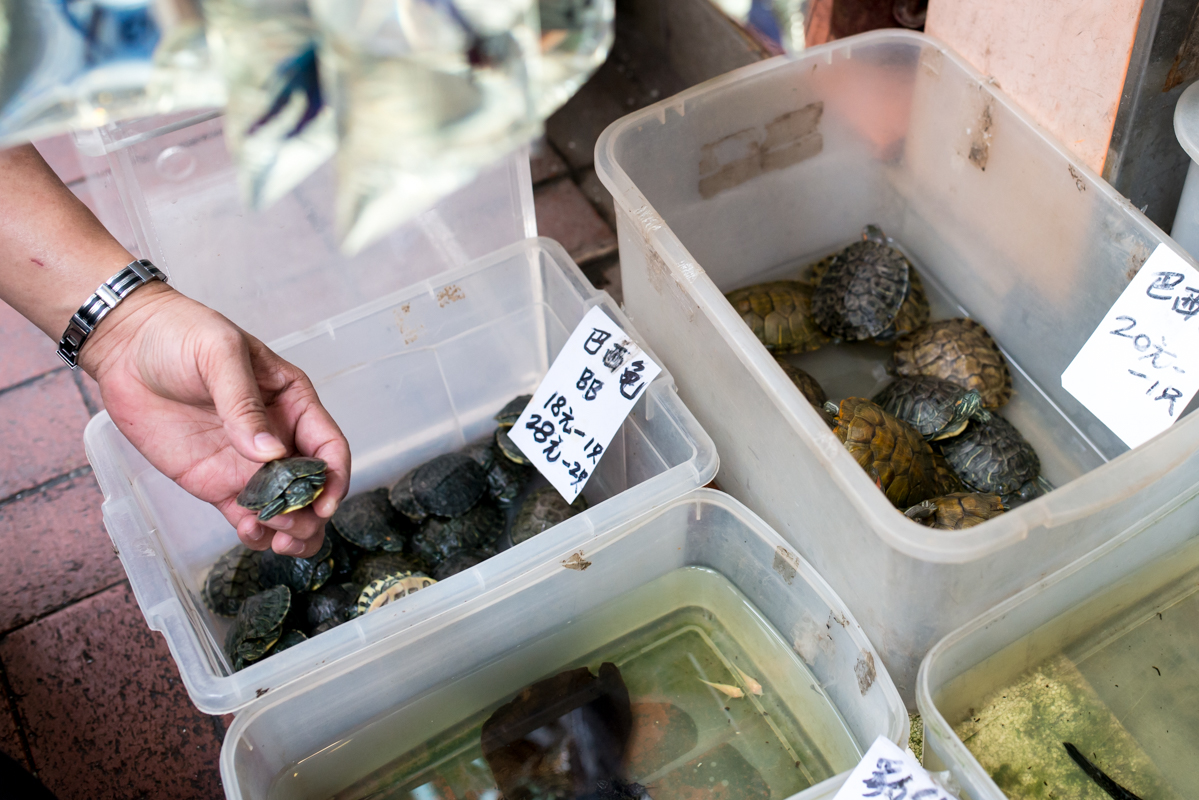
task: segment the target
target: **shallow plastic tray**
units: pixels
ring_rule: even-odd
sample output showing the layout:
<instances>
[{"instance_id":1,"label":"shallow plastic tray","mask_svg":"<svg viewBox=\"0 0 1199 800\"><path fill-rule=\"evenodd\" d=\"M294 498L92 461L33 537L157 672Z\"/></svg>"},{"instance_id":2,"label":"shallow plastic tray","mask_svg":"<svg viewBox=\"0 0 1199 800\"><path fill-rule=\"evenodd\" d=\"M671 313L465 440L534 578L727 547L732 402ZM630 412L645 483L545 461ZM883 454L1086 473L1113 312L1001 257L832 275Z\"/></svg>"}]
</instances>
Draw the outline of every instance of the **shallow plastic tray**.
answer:
<instances>
[{"instance_id":1,"label":"shallow plastic tray","mask_svg":"<svg viewBox=\"0 0 1199 800\"><path fill-rule=\"evenodd\" d=\"M745 594L776 629L794 641L805 662L839 712L861 753L880 735L906 744L908 715L886 671L875 663L874 679L863 686L857 675L877 657L859 625L824 580L757 516L726 494L702 489L674 501L648 516L543 550L541 562L513 581L494 584L465 605L363 649L355 659L327 668L265 697L239 715L225 737L221 755L222 779L230 800L264 800L281 770L357 734L372 722L378 731L402 731L401 739L419 741L420 728L430 736L479 710L476 697L455 698L454 708L423 708L420 699L457 678L521 651L526 644L571 622L577 615L684 566L705 566L719 572ZM349 781L372 771L408 749L390 738L353 766ZM521 688L521 676L498 670L488 684L497 697L482 700L483 706ZM323 771L327 785L307 787L304 797L328 797L345 785L347 776ZM826 797L839 778L831 778L794 796L803 800ZM592 564L584 571L563 568L561 561L579 551Z\"/></svg>"},{"instance_id":2,"label":"shallow plastic tray","mask_svg":"<svg viewBox=\"0 0 1199 800\"><path fill-rule=\"evenodd\" d=\"M1092 549L1196 485L1199 474L1199 417L1192 415L1132 452L1060 386L1060 375L1153 249L1161 242L1182 254L1168 237L1027 117L989 81L934 39L912 32L879 31L810 49L800 58L771 60L735 71L615 122L596 143L596 171L615 197L626 311L673 372L682 397L716 442L722 461L720 487L758 511L828 579L863 623L909 704L920 659L932 643L958 625ZM796 275L800 267L857 239L865 223L877 223L906 249L944 314L968 313L989 329L1012 362L1016 396L1003 412L1039 451L1045 476L1059 488L1047 496L967 531L934 531L907 520L888 503L727 302L723 292L758 281Z\"/></svg>"},{"instance_id":3,"label":"shallow plastic tray","mask_svg":"<svg viewBox=\"0 0 1199 800\"><path fill-rule=\"evenodd\" d=\"M323 402L347 436L353 455L352 493L387 485L429 458L481 438L495 430L493 415L514 396L533 391L578 321L597 304L641 343L640 338L608 295L595 290L557 242L533 239L521 242L466 267L416 285L272 343L274 350L309 374ZM206 713L224 713L238 709L265 693L416 623L457 607L482 591L509 581L531 564L709 482L718 468L712 443L677 397L669 373L664 372L650 386L608 448L584 493L593 507L555 528L399 603L353 621L232 675L221 648L229 621L207 612L200 595L205 574L217 558L237 543L235 531L214 508L191 497L147 463L122 436L105 412L92 419L85 433L86 451L104 494L103 517L149 626L164 633L193 702Z\"/></svg>"}]
</instances>

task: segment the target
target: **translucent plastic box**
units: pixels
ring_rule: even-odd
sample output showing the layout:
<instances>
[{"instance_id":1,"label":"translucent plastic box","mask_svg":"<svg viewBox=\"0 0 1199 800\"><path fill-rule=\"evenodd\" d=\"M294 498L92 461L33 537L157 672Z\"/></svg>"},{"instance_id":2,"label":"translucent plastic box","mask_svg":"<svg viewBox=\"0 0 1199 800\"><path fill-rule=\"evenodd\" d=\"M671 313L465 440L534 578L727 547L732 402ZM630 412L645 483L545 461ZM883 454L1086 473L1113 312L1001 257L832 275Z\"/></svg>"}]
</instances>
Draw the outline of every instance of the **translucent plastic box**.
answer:
<instances>
[{"instance_id":1,"label":"translucent plastic box","mask_svg":"<svg viewBox=\"0 0 1199 800\"><path fill-rule=\"evenodd\" d=\"M973 800L1036 796L1029 783L1049 784L1057 797L1106 796L1069 758L1061 742L1070 741L1111 778L1141 798L1191 797L1197 772L1194 749L1199 713L1195 703L1199 658L1199 592L1199 499L1192 497L1180 506L1116 538L1037 585L1014 596L941 640L928 654L920 668L916 698L924 721L926 766L949 769ZM968 748L958 733L968 730L973 744Z\"/></svg>"},{"instance_id":2,"label":"translucent plastic box","mask_svg":"<svg viewBox=\"0 0 1199 800\"><path fill-rule=\"evenodd\" d=\"M492 416L514 396L533 391L577 322L598 304L636 339L637 335L607 293L595 291L558 243L530 238L469 265L392 294L271 343L275 351L307 372L325 405L348 437L353 455L352 493L388 485L427 459L488 435L496 426ZM476 594L505 582L552 553L653 508L711 480L718 465L713 444L679 400L666 372L652 383L607 450L586 488L590 510L468 571L231 675L221 644L231 621L211 614L200 599L205 574L219 556L237 543L235 531L214 508L190 496L143 460L104 413L93 419L84 434L87 453L104 494L103 516L148 624L165 635L193 702L204 712L222 713L241 708L260 695L419 621L457 607Z\"/></svg>"},{"instance_id":3,"label":"translucent plastic box","mask_svg":"<svg viewBox=\"0 0 1199 800\"><path fill-rule=\"evenodd\" d=\"M782 663L773 675L760 674L768 692L825 693L835 711L833 730L815 719L804 722L818 749L833 737L849 743L828 760L836 773L850 769L879 734L904 744L909 731L906 710L886 671L877 664L865 681L862 665L875 660L875 652L855 620L823 579L752 512L723 493L700 489L634 521L544 549L540 563L515 580L490 586L470 603L363 649L353 660L345 660L268 695L239 714L224 740L221 757L222 779L230 800L264 800L268 798L325 798L477 712L502 702L528 683L561 670L560 651L544 645L548 638L604 641L621 623L606 619L583 631L570 626L589 611L684 567L706 567L726 577L784 637L792 638L808 677L792 686ZM833 776L793 797L807 800L826 796L839 779ZM585 570L565 569L562 562L577 553L591 563Z\"/></svg>"},{"instance_id":4,"label":"translucent plastic box","mask_svg":"<svg viewBox=\"0 0 1199 800\"><path fill-rule=\"evenodd\" d=\"M938 42L915 32L879 31L814 48L794 60L779 58L740 69L624 118L607 129L596 146L597 173L615 197L626 311L675 375L681 396L716 442L722 461L720 487L757 511L807 558L845 599L881 652L906 701L912 702L917 664L930 645L954 627L1092 549L1194 487L1199 479L1199 418L1191 416L1132 452L1060 386L1060 375L1153 249L1162 242L1181 254L1171 240L1004 97L999 89ZM986 326L1009 357L1016 394L1003 413L1039 451L1044 476L1059 488L1045 497L967 531L934 531L907 520L890 505L727 302L723 293L758 281L797 276L801 267L856 240L868 223L878 224L909 253L934 302L934 317L970 315ZM812 370L834 399L870 391L840 375L864 369L838 349L825 349L821 370Z\"/></svg>"}]
</instances>

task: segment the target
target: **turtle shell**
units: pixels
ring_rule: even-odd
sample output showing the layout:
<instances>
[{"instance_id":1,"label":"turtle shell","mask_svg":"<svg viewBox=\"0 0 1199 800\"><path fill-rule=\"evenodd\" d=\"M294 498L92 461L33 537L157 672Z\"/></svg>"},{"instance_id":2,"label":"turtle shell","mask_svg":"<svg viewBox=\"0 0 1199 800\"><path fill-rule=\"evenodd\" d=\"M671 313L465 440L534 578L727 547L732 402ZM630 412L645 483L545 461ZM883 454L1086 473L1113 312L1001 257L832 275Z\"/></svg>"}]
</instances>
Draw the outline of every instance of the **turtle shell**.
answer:
<instances>
[{"instance_id":1,"label":"turtle shell","mask_svg":"<svg viewBox=\"0 0 1199 800\"><path fill-rule=\"evenodd\" d=\"M504 530L505 520L502 511L485 501L458 518L444 519L430 516L412 539L414 553L426 563L435 568L452 555L462 550L477 550L490 556L496 554L495 543Z\"/></svg>"},{"instance_id":2,"label":"turtle shell","mask_svg":"<svg viewBox=\"0 0 1199 800\"><path fill-rule=\"evenodd\" d=\"M409 571L423 571L423 564L415 557L396 552L381 552L368 555L359 561L351 576L351 582L361 587L388 575Z\"/></svg>"},{"instance_id":3,"label":"turtle shell","mask_svg":"<svg viewBox=\"0 0 1199 800\"><path fill-rule=\"evenodd\" d=\"M879 229L868 226L862 240L845 247L829 264L812 294L811 313L817 324L831 337L847 341L870 339L884 333L894 322L910 288L910 264L902 252L889 244Z\"/></svg>"},{"instance_id":4,"label":"turtle shell","mask_svg":"<svg viewBox=\"0 0 1199 800\"><path fill-rule=\"evenodd\" d=\"M938 483L933 451L913 427L889 414L876 404L862 398L847 398L840 403L833 432L846 446L850 453L893 504L900 508L906 508L937 495Z\"/></svg>"},{"instance_id":5,"label":"turtle shell","mask_svg":"<svg viewBox=\"0 0 1199 800\"><path fill-rule=\"evenodd\" d=\"M523 466L528 466L533 463L527 458L516 444L510 437L506 429L500 428L495 431L495 444L500 453L513 463Z\"/></svg>"},{"instance_id":6,"label":"turtle shell","mask_svg":"<svg viewBox=\"0 0 1199 800\"><path fill-rule=\"evenodd\" d=\"M495 415L495 419L500 428L509 428L513 426L531 399L533 395L527 394L516 397L507 403L501 411Z\"/></svg>"},{"instance_id":7,"label":"turtle shell","mask_svg":"<svg viewBox=\"0 0 1199 800\"><path fill-rule=\"evenodd\" d=\"M239 544L219 558L210 571L205 581L204 598L206 606L214 613L221 616L236 617L246 598L261 591L259 574L262 552L252 550Z\"/></svg>"},{"instance_id":8,"label":"turtle shell","mask_svg":"<svg viewBox=\"0 0 1199 800\"><path fill-rule=\"evenodd\" d=\"M471 457L486 472L487 494L494 500L503 505L511 504L521 493L534 472L529 465L521 464L505 456L494 438L465 447L462 452ZM505 433L504 438L510 440Z\"/></svg>"},{"instance_id":9,"label":"turtle shell","mask_svg":"<svg viewBox=\"0 0 1199 800\"><path fill-rule=\"evenodd\" d=\"M526 541L583 511L588 507L585 499L581 494L572 504L568 504L553 486L542 486L529 493L521 507L512 526L510 534L513 545Z\"/></svg>"},{"instance_id":10,"label":"turtle shell","mask_svg":"<svg viewBox=\"0 0 1199 800\"><path fill-rule=\"evenodd\" d=\"M271 654L276 654L308 640L308 637L301 631L293 629L283 632L271 650Z\"/></svg>"},{"instance_id":11,"label":"turtle shell","mask_svg":"<svg viewBox=\"0 0 1199 800\"><path fill-rule=\"evenodd\" d=\"M930 441L959 435L980 406L981 401L977 392L938 378L920 375L912 377L899 377L871 399L886 411L916 428L926 440Z\"/></svg>"},{"instance_id":12,"label":"turtle shell","mask_svg":"<svg viewBox=\"0 0 1199 800\"><path fill-rule=\"evenodd\" d=\"M1014 492L1003 496L1003 501L1009 510L1029 502L1044 495L1053 490L1053 486L1039 474L1037 477L1024 483L1019 489Z\"/></svg>"},{"instance_id":13,"label":"turtle shell","mask_svg":"<svg viewBox=\"0 0 1199 800\"><path fill-rule=\"evenodd\" d=\"M1011 377L1004 358L994 341L982 325L968 318L955 318L932 322L897 340L891 366L893 373L902 376L928 375L950 381L966 388L978 391L984 408L997 408L1007 403L1010 398L1012 389Z\"/></svg>"},{"instance_id":14,"label":"turtle shell","mask_svg":"<svg viewBox=\"0 0 1199 800\"><path fill-rule=\"evenodd\" d=\"M985 493L963 493L959 492L927 500L906 510L905 515L919 523L935 529L952 530L960 530L976 526L1004 512L1005 508L1002 500L998 495Z\"/></svg>"},{"instance_id":15,"label":"turtle shell","mask_svg":"<svg viewBox=\"0 0 1199 800\"><path fill-rule=\"evenodd\" d=\"M472 550L463 550L455 553L443 560L433 572L433 576L437 581L441 581L458 573L476 566L484 561L489 557L488 553Z\"/></svg>"},{"instance_id":16,"label":"turtle shell","mask_svg":"<svg viewBox=\"0 0 1199 800\"><path fill-rule=\"evenodd\" d=\"M269 550L262 553L259 575L261 587L266 588L282 585L287 586L294 594L318 590L332 575L334 564L332 556L332 542L325 538L319 551L313 557L303 558L281 555Z\"/></svg>"},{"instance_id":17,"label":"turtle shell","mask_svg":"<svg viewBox=\"0 0 1199 800\"><path fill-rule=\"evenodd\" d=\"M486 475L481 467L470 457L461 453L446 453L431 460L414 471L411 482L412 494L419 505L433 514L445 517L455 517L465 513L477 502L486 489Z\"/></svg>"},{"instance_id":18,"label":"turtle shell","mask_svg":"<svg viewBox=\"0 0 1199 800\"><path fill-rule=\"evenodd\" d=\"M763 283L729 292L726 296L738 314L768 350L777 354L810 352L828 344L830 340L813 319L811 310L813 287L801 281L784 280Z\"/></svg>"},{"instance_id":19,"label":"turtle shell","mask_svg":"<svg viewBox=\"0 0 1199 800\"><path fill-rule=\"evenodd\" d=\"M823 406L827 399L827 395L816 379L803 370L782 359L776 358L777 362L787 376L808 401L812 405L819 410L823 410Z\"/></svg>"},{"instance_id":20,"label":"turtle shell","mask_svg":"<svg viewBox=\"0 0 1199 800\"><path fill-rule=\"evenodd\" d=\"M910 285L908 293L890 326L871 340L877 345L891 345L900 337L913 332L928 322L930 317L930 308L926 292L916 270L910 267L909 272Z\"/></svg>"},{"instance_id":21,"label":"turtle shell","mask_svg":"<svg viewBox=\"0 0 1199 800\"><path fill-rule=\"evenodd\" d=\"M385 577L375 581L363 588L356 605L356 615L359 616L382 607L436 583L435 580L422 573L408 572Z\"/></svg>"},{"instance_id":22,"label":"turtle shell","mask_svg":"<svg viewBox=\"0 0 1199 800\"><path fill-rule=\"evenodd\" d=\"M417 501L412 491L412 480L416 470L402 476L390 489L388 493L388 499L392 506L410 520L418 523L424 521L431 513Z\"/></svg>"},{"instance_id":23,"label":"turtle shell","mask_svg":"<svg viewBox=\"0 0 1199 800\"><path fill-rule=\"evenodd\" d=\"M325 524L324 536L331 542L333 565L333 572L327 583L339 583L348 580L355 566L367 552L363 549L348 542L338 532L331 520Z\"/></svg>"},{"instance_id":24,"label":"turtle shell","mask_svg":"<svg viewBox=\"0 0 1199 800\"><path fill-rule=\"evenodd\" d=\"M323 487L327 465L321 458L294 457L272 461L265 464L255 473L237 498L238 505L259 512L259 518L263 520L304 507L316 499Z\"/></svg>"},{"instance_id":25,"label":"turtle shell","mask_svg":"<svg viewBox=\"0 0 1199 800\"><path fill-rule=\"evenodd\" d=\"M357 494L343 501L330 520L342 538L351 544L368 551L382 550L396 552L403 550L410 534L411 525L399 514L389 500L388 490L381 488Z\"/></svg>"},{"instance_id":26,"label":"turtle shell","mask_svg":"<svg viewBox=\"0 0 1199 800\"><path fill-rule=\"evenodd\" d=\"M965 491L965 487L960 479L943 456L934 449L934 461L937 490L937 495L942 496Z\"/></svg>"},{"instance_id":27,"label":"turtle shell","mask_svg":"<svg viewBox=\"0 0 1199 800\"><path fill-rule=\"evenodd\" d=\"M940 442L939 447L947 462L967 487L975 491L1006 495L1016 492L1028 482L1036 479L1041 468L1036 452L1015 427L996 413L991 413L986 421L975 419L961 435Z\"/></svg>"},{"instance_id":28,"label":"turtle shell","mask_svg":"<svg viewBox=\"0 0 1199 800\"><path fill-rule=\"evenodd\" d=\"M313 636L316 628L327 622L333 622L334 627L352 618L356 613L356 603L361 592L362 584L346 583L327 585L317 592L308 595L305 617L309 632Z\"/></svg>"},{"instance_id":29,"label":"turtle shell","mask_svg":"<svg viewBox=\"0 0 1199 800\"><path fill-rule=\"evenodd\" d=\"M281 584L246 598L226 639L226 651L236 672L249 664L264 657L282 634L284 622L291 607L291 591Z\"/></svg>"}]
</instances>

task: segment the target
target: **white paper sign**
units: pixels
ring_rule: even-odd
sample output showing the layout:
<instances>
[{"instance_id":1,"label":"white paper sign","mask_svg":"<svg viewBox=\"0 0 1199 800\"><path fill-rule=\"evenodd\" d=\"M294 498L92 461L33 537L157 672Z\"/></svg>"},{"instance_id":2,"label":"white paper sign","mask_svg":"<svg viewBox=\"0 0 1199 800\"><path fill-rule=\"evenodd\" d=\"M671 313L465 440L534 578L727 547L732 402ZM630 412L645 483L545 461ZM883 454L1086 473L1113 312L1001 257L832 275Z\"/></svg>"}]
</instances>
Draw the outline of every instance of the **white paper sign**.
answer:
<instances>
[{"instance_id":1,"label":"white paper sign","mask_svg":"<svg viewBox=\"0 0 1199 800\"><path fill-rule=\"evenodd\" d=\"M662 369L599 307L594 307L588 312L569 338L527 406L509 433L511 439L568 502L574 502L595 469L607 447L640 396Z\"/></svg>"},{"instance_id":2,"label":"white paper sign","mask_svg":"<svg viewBox=\"0 0 1199 800\"><path fill-rule=\"evenodd\" d=\"M880 735L835 795L834 800L860 800L866 798L873 800L957 800L936 783L910 752L901 749L894 743Z\"/></svg>"},{"instance_id":3,"label":"white paper sign","mask_svg":"<svg viewBox=\"0 0 1199 800\"><path fill-rule=\"evenodd\" d=\"M1060 378L1063 386L1132 449L1174 424L1199 388L1199 273L1164 244L1159 244Z\"/></svg>"}]
</instances>

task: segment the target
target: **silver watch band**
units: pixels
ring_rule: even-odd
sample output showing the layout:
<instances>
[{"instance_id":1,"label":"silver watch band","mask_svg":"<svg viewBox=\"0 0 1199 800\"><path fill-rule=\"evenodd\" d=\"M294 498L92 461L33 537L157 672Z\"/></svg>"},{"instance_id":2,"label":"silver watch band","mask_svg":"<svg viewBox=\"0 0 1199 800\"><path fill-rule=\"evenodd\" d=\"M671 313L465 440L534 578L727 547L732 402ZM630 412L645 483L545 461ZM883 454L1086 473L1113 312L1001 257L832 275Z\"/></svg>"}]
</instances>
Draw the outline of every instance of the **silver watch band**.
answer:
<instances>
[{"instance_id":1,"label":"silver watch band","mask_svg":"<svg viewBox=\"0 0 1199 800\"><path fill-rule=\"evenodd\" d=\"M98 287L95 293L88 298L71 319L60 341L57 352L60 358L73 369L77 368L79 351L100 321L127 296L138 288L153 280L167 281L167 276L148 260L143 259L132 262Z\"/></svg>"}]
</instances>

